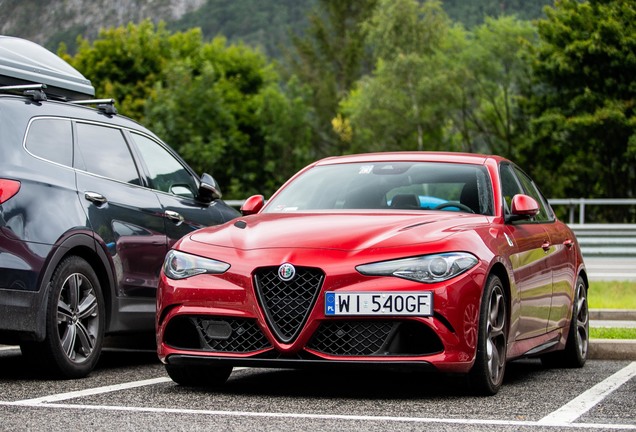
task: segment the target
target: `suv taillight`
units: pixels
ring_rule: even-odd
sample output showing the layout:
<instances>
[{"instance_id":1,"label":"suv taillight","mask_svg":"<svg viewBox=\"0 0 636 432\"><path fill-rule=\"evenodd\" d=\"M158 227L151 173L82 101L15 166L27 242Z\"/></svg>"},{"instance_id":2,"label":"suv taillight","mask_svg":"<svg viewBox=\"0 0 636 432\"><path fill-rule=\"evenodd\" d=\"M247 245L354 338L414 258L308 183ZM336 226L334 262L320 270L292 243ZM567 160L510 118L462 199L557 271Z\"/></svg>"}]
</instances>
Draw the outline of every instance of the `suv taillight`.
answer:
<instances>
[{"instance_id":1,"label":"suv taillight","mask_svg":"<svg viewBox=\"0 0 636 432\"><path fill-rule=\"evenodd\" d=\"M19 191L20 187L20 182L15 180L0 179L0 204L2 204L8 200L12 197Z\"/></svg>"}]
</instances>

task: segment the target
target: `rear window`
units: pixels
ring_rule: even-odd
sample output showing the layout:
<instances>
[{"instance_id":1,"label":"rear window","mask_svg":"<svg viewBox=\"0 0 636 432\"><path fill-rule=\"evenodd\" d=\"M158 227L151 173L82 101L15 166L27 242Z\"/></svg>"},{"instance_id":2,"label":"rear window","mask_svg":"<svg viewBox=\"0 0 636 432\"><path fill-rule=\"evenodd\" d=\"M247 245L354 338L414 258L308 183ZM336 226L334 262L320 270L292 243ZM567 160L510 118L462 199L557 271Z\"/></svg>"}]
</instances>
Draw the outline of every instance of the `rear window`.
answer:
<instances>
[{"instance_id":1,"label":"rear window","mask_svg":"<svg viewBox=\"0 0 636 432\"><path fill-rule=\"evenodd\" d=\"M72 129L71 122L66 119L43 118L33 120L28 128L25 146L30 153L38 157L67 166L72 166Z\"/></svg>"}]
</instances>

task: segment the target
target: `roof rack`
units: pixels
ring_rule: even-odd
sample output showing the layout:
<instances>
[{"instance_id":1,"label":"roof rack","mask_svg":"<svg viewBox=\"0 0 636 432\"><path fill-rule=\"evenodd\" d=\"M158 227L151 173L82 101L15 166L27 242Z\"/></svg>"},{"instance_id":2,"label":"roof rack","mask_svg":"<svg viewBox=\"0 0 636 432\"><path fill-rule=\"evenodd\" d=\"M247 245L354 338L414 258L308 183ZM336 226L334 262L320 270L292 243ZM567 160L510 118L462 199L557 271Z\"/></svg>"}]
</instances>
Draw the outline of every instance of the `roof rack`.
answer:
<instances>
[{"instance_id":1,"label":"roof rack","mask_svg":"<svg viewBox=\"0 0 636 432\"><path fill-rule=\"evenodd\" d=\"M19 85L0 86L0 92L20 92L22 91L25 96L29 96L35 101L46 101L47 99L46 93L43 90L47 88L46 84L23 84Z\"/></svg>"},{"instance_id":2,"label":"roof rack","mask_svg":"<svg viewBox=\"0 0 636 432\"><path fill-rule=\"evenodd\" d=\"M71 103L81 105L95 105L97 109L104 112L106 114L113 115L117 114L117 110L114 105L116 100L112 99L89 99L87 100L77 100L71 101Z\"/></svg>"}]
</instances>

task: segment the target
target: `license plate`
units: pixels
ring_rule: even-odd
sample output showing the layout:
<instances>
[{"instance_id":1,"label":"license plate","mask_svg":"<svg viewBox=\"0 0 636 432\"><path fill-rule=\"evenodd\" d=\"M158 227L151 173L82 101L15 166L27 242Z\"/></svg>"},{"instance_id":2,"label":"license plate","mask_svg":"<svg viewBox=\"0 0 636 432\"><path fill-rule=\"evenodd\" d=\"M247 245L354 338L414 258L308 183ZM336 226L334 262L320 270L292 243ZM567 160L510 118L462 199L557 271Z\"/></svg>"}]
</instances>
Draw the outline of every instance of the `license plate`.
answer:
<instances>
[{"instance_id":1,"label":"license plate","mask_svg":"<svg viewBox=\"0 0 636 432\"><path fill-rule=\"evenodd\" d=\"M389 293L367 292L325 292L325 315L329 316L344 315L389 315L412 316L431 316L433 313L432 296L432 292L403 292Z\"/></svg>"}]
</instances>

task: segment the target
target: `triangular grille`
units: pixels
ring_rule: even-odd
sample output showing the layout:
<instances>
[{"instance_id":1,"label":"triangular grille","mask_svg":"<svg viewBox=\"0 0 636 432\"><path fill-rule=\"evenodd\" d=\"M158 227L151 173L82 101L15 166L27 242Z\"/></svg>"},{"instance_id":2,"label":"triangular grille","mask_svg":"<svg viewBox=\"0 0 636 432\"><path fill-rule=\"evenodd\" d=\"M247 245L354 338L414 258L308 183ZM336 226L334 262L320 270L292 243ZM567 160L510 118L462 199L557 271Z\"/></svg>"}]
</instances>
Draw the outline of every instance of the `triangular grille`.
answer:
<instances>
[{"instance_id":1,"label":"triangular grille","mask_svg":"<svg viewBox=\"0 0 636 432\"><path fill-rule=\"evenodd\" d=\"M285 282L278 277L278 267L259 269L255 275L255 285L258 298L269 325L275 335L281 342L288 343L296 338L315 303L323 281L324 275L321 270L313 268L296 268L296 275L291 281Z\"/></svg>"}]
</instances>

